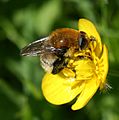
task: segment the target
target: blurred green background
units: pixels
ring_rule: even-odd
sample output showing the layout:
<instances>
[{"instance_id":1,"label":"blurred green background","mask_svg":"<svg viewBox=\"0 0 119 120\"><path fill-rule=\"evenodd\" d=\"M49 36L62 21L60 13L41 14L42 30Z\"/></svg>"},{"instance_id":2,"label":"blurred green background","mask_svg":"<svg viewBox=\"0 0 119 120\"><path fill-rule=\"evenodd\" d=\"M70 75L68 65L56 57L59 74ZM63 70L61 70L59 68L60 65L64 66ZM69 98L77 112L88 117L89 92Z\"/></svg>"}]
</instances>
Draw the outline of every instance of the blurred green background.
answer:
<instances>
[{"instance_id":1,"label":"blurred green background","mask_svg":"<svg viewBox=\"0 0 119 120\"><path fill-rule=\"evenodd\" d=\"M26 0L22 1L18 0L0 0L0 120L119 120L119 56L119 0ZM92 20L95 24L97 28L101 35L103 42L108 46L110 67L109 72L107 79L112 87L113 88L104 93L98 91L91 101L89 102L87 106L82 109L77 111L73 111L70 109L71 103L65 105L59 106L52 105L45 100L42 94L41 87L41 82L44 72L40 65L39 58L35 57L21 57L19 53L20 53L20 49L29 43L45 36L49 35L50 32L56 28L69 27L76 29L78 29L77 25L78 19L83 17Z\"/></svg>"}]
</instances>

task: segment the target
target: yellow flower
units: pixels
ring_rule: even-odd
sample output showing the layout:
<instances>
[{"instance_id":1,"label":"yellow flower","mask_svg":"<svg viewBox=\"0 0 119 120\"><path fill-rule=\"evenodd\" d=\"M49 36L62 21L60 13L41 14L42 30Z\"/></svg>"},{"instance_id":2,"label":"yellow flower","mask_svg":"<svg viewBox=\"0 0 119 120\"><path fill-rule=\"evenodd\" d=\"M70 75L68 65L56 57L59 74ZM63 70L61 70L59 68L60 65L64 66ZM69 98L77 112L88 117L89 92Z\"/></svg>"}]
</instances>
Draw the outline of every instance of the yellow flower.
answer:
<instances>
[{"instance_id":1,"label":"yellow flower","mask_svg":"<svg viewBox=\"0 0 119 120\"><path fill-rule=\"evenodd\" d=\"M101 39L94 25L89 21L85 19L80 19L78 24L79 30L84 32L89 36L87 37L91 37L95 38L95 40L90 46L91 51L88 51L90 50L75 53L74 56L75 57L81 54L90 55L91 59L88 58L90 57L86 57L86 59L79 59L77 60L71 59L67 65L68 67L63 69L60 73L54 75L50 73L46 73L43 79L42 84L42 88L43 94L48 101L53 104L58 105L64 104L69 102L76 98L77 98L76 102L71 106L72 110L76 110L80 109L86 105L95 93L96 92L98 88L102 89L105 87L106 83L106 78L108 70L108 52L105 44L102 44ZM72 66L75 71L75 73L70 69ZM75 75L76 73L76 77Z\"/></svg>"}]
</instances>

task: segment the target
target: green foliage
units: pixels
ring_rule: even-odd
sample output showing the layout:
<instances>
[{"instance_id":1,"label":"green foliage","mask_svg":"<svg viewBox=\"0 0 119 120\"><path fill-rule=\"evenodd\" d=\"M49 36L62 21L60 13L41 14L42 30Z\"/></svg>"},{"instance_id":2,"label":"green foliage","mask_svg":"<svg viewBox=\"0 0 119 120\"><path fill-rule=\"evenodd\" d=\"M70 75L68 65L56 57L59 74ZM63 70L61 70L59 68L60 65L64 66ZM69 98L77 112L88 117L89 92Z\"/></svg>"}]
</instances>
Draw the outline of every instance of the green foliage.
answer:
<instances>
[{"instance_id":1,"label":"green foliage","mask_svg":"<svg viewBox=\"0 0 119 120\"><path fill-rule=\"evenodd\" d=\"M113 1L109 0L41 0L26 0L22 1L18 0L1 0L0 3L0 120L76 120L80 119L93 120L119 120L119 111L118 107L119 99L119 89L118 85L119 73L119 37L119 1L117 0ZM42 37L49 35L50 32L56 28L69 27L77 29L77 25L78 19L83 17L92 20L96 24L97 28L101 35L103 42L108 45L110 67L108 76L108 80L112 88L112 89L103 94L98 92L86 107L78 111L70 111L70 104L65 105L61 106L55 106L45 101L42 94L41 87L41 82L44 72L40 65L39 58L31 57L20 57L20 49L30 42Z\"/></svg>"}]
</instances>

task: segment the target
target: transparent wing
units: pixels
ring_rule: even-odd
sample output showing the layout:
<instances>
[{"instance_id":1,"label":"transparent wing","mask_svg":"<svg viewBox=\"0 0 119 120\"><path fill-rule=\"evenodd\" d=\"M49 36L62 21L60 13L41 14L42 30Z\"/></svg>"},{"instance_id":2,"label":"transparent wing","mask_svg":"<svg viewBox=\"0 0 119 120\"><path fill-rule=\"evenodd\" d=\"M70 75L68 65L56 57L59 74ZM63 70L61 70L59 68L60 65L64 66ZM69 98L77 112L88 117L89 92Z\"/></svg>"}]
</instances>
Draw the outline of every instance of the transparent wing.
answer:
<instances>
[{"instance_id":1,"label":"transparent wing","mask_svg":"<svg viewBox=\"0 0 119 120\"><path fill-rule=\"evenodd\" d=\"M50 37L46 37L44 38L43 38L34 42L31 43L23 48L20 53L22 56L40 56L38 55L42 54L46 52L55 53L61 50L59 49L57 49L52 46L47 44L47 42L49 38Z\"/></svg>"}]
</instances>

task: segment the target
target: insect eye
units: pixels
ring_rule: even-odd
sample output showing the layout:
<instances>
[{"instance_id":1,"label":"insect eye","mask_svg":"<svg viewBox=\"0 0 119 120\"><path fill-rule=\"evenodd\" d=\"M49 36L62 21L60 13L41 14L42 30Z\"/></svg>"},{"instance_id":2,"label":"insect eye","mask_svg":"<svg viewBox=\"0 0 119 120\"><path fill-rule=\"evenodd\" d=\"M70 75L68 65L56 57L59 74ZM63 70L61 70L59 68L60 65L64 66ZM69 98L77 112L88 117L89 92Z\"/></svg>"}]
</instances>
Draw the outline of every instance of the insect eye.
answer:
<instances>
[{"instance_id":1,"label":"insect eye","mask_svg":"<svg viewBox=\"0 0 119 120\"><path fill-rule=\"evenodd\" d=\"M86 37L86 33L82 32L81 33L79 38L79 42L78 40L79 44L81 50L86 48L88 44L87 38Z\"/></svg>"}]
</instances>

